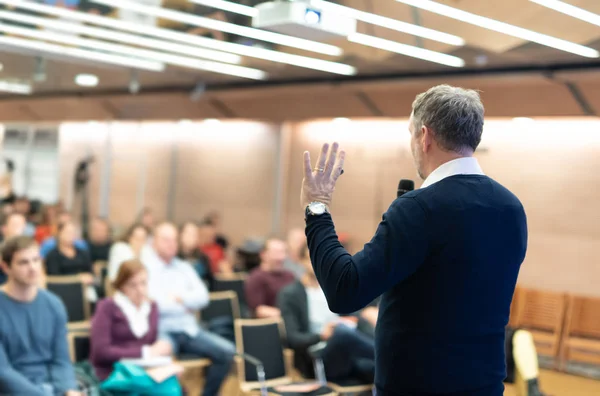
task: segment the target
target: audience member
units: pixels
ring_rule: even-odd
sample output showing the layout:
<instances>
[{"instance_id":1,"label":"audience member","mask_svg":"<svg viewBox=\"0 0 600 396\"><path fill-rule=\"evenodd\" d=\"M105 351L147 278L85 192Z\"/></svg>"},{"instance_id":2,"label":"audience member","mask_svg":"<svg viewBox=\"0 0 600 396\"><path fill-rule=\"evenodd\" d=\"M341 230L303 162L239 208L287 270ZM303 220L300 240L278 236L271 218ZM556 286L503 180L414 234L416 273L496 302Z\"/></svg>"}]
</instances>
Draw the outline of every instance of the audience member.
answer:
<instances>
[{"instance_id":1,"label":"audience member","mask_svg":"<svg viewBox=\"0 0 600 396\"><path fill-rule=\"evenodd\" d=\"M116 292L111 298L107 298L99 302L91 325L91 351L90 360L94 367L96 375L101 381L106 379L112 371L114 363L124 358L148 358L164 356L170 356L172 352L170 342L163 340L158 340L158 306L147 298L148 277L146 268L139 260L133 259L123 263L120 267L113 285Z\"/></svg>"},{"instance_id":2,"label":"audience member","mask_svg":"<svg viewBox=\"0 0 600 396\"><path fill-rule=\"evenodd\" d=\"M213 274L221 273L221 265L225 264L226 256L223 247L216 242L217 234L217 228L209 221L204 221L199 228L199 240L198 244L201 251L208 256L210 263L210 267Z\"/></svg>"},{"instance_id":3,"label":"audience member","mask_svg":"<svg viewBox=\"0 0 600 396\"><path fill-rule=\"evenodd\" d=\"M113 281L115 280L120 267L123 262L135 258L141 258L143 250L148 249L147 243L149 235L148 229L140 223L136 223L129 227L119 241L118 241L111 246L109 253L108 274L109 278Z\"/></svg>"},{"instance_id":4,"label":"audience member","mask_svg":"<svg viewBox=\"0 0 600 396\"><path fill-rule=\"evenodd\" d=\"M8 214L3 217L2 226L2 235L0 236L1 240L5 240L9 239L13 237L25 235L26 227L26 219L21 213L13 212Z\"/></svg>"},{"instance_id":5,"label":"audience member","mask_svg":"<svg viewBox=\"0 0 600 396\"><path fill-rule=\"evenodd\" d=\"M47 256L50 251L54 250L57 246L57 241L55 236L51 236L43 241L40 247L40 252L43 258ZM67 223L75 224L72 219L72 216L67 212L61 212L58 216L58 221L54 235L58 233L61 225ZM82 238L76 237L74 244L78 249L86 251L88 250L88 245Z\"/></svg>"},{"instance_id":6,"label":"audience member","mask_svg":"<svg viewBox=\"0 0 600 396\"><path fill-rule=\"evenodd\" d=\"M30 221L31 211L31 203L28 198L24 197L20 197L15 200L14 207L15 212L22 214L26 220L26 225L25 230L23 235L34 237L36 230L36 226Z\"/></svg>"},{"instance_id":7,"label":"audience member","mask_svg":"<svg viewBox=\"0 0 600 396\"><path fill-rule=\"evenodd\" d=\"M87 291L87 295L90 302L95 302L98 298L96 289L94 286L96 280L93 274L93 265L88 252L77 247L75 243L76 239L76 230L75 225L71 222L67 222L59 225L57 240L57 245L53 250L49 252L45 260L46 271L47 275L79 275L82 283L88 286Z\"/></svg>"},{"instance_id":8,"label":"audience member","mask_svg":"<svg viewBox=\"0 0 600 396\"><path fill-rule=\"evenodd\" d=\"M249 273L256 268L260 266L261 260L260 255L262 250L264 246L264 239L246 239L242 245L237 248L237 258L236 269Z\"/></svg>"},{"instance_id":9,"label":"audience member","mask_svg":"<svg viewBox=\"0 0 600 396\"><path fill-rule=\"evenodd\" d=\"M253 312L255 317L260 318L276 317L280 316L280 312L276 305L277 295L281 289L294 281L294 274L288 271L283 268L283 263L287 256L286 245L283 240L272 238L266 241L260 254L261 260L261 264L251 272L245 283L245 291L246 301L249 309Z\"/></svg>"},{"instance_id":10,"label":"audience member","mask_svg":"<svg viewBox=\"0 0 600 396\"><path fill-rule=\"evenodd\" d=\"M111 230L109 222L103 218L97 217L92 220L89 231L89 239L87 242L92 263L99 261L108 261L109 253L112 244L111 235Z\"/></svg>"},{"instance_id":11,"label":"audience member","mask_svg":"<svg viewBox=\"0 0 600 396\"><path fill-rule=\"evenodd\" d=\"M207 306L209 301L208 291L196 274L193 268L176 257L178 250L178 233L176 227L169 223L163 223L156 227L153 237L153 246L144 258L144 263L148 269L149 275L149 295L158 304L159 312L159 330L161 337L170 341L176 353L192 354L202 358L209 358L212 363L206 370L206 383L203 395L208 396L213 396L218 394L222 383L229 372L235 351L234 345L226 340L201 328L196 319L195 312Z\"/></svg>"},{"instance_id":12,"label":"audience member","mask_svg":"<svg viewBox=\"0 0 600 396\"><path fill-rule=\"evenodd\" d=\"M209 223L215 227L216 233L215 241L225 252L229 246L229 242L227 237L221 232L221 225L222 227L221 219L221 215L216 211L212 211L207 214L205 221Z\"/></svg>"},{"instance_id":13,"label":"audience member","mask_svg":"<svg viewBox=\"0 0 600 396\"><path fill-rule=\"evenodd\" d=\"M22 236L6 240L1 251L2 261L0 265L8 277L8 282L0 290L0 310L4 318L0 322L0 394L5 395L47 396L64 395L68 396L83 395L76 390L74 371L70 361L67 339L67 315L63 303L53 294L38 287L42 273L42 263L38 247L34 240L28 237Z\"/></svg>"},{"instance_id":14,"label":"audience member","mask_svg":"<svg viewBox=\"0 0 600 396\"><path fill-rule=\"evenodd\" d=\"M146 207L141 210L136 219L135 223L138 223L144 226L146 229L151 230L154 228L155 224L155 220L154 213L152 209L148 207Z\"/></svg>"},{"instance_id":15,"label":"audience member","mask_svg":"<svg viewBox=\"0 0 600 396\"><path fill-rule=\"evenodd\" d=\"M284 268L290 271L299 279L303 276L305 270L302 264L303 257L302 256L306 251L307 242L304 229L298 228L294 228L289 231L287 239L288 251L288 255L284 263Z\"/></svg>"},{"instance_id":16,"label":"audience member","mask_svg":"<svg viewBox=\"0 0 600 396\"><path fill-rule=\"evenodd\" d=\"M201 251L198 246L199 236L198 227L194 222L188 221L181 226L180 233L180 240L178 257L182 260L188 262L193 267L197 274L210 290L212 289L213 277L208 256Z\"/></svg>"},{"instance_id":17,"label":"audience member","mask_svg":"<svg viewBox=\"0 0 600 396\"><path fill-rule=\"evenodd\" d=\"M13 212L6 215L2 217L2 225L1 229L0 242L7 240L14 237L24 235L26 227L26 222L25 218L21 213ZM0 268L0 286L6 282L7 277Z\"/></svg>"},{"instance_id":18,"label":"audience member","mask_svg":"<svg viewBox=\"0 0 600 396\"><path fill-rule=\"evenodd\" d=\"M374 339L371 331L370 336L361 332L357 326L359 317L340 317L329 310L327 301L323 292L318 283L309 259L303 261L305 272L302 278L284 288L278 295L278 304L285 324L287 341L289 345L295 352L295 362L298 369L304 376L313 376L312 360L308 352L310 347L326 340L327 344L322 353L323 362L327 379L336 382L357 379L367 383L372 383L374 379Z\"/></svg>"},{"instance_id":19,"label":"audience member","mask_svg":"<svg viewBox=\"0 0 600 396\"><path fill-rule=\"evenodd\" d=\"M38 226L36 227L35 236L36 241L40 244L49 238L56 234L58 225L58 209L56 205L46 205L42 210L42 220Z\"/></svg>"}]
</instances>

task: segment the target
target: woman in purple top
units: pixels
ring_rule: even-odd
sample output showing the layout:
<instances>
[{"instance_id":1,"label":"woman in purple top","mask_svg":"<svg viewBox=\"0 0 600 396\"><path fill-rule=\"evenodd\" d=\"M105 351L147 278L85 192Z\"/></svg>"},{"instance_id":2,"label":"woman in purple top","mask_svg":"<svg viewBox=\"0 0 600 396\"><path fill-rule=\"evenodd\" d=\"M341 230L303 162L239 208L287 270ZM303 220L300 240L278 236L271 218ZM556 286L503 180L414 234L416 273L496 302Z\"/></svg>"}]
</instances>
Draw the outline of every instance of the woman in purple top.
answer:
<instances>
[{"instance_id":1,"label":"woman in purple top","mask_svg":"<svg viewBox=\"0 0 600 396\"><path fill-rule=\"evenodd\" d=\"M91 332L91 360L97 376L101 380L105 380L112 372L114 363L125 358L147 358L171 355L171 347L169 342L158 340L158 309L155 303L149 300L147 294L147 272L143 264L138 260L125 261L120 267L113 285L116 291L113 297L100 301L92 321Z\"/></svg>"}]
</instances>

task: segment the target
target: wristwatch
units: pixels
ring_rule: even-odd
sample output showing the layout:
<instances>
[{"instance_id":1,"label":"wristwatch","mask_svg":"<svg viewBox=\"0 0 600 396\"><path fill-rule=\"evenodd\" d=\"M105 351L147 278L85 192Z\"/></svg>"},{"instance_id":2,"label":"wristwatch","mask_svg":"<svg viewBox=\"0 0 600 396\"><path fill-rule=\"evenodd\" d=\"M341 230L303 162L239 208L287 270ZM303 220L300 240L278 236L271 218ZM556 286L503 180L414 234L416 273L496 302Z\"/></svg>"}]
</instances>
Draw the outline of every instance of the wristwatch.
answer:
<instances>
[{"instance_id":1,"label":"wristwatch","mask_svg":"<svg viewBox=\"0 0 600 396\"><path fill-rule=\"evenodd\" d=\"M328 206L324 203L314 201L316 202L311 202L306 208L305 214L305 218L308 218L310 216L318 216L322 215L326 213L330 213L329 210Z\"/></svg>"}]
</instances>

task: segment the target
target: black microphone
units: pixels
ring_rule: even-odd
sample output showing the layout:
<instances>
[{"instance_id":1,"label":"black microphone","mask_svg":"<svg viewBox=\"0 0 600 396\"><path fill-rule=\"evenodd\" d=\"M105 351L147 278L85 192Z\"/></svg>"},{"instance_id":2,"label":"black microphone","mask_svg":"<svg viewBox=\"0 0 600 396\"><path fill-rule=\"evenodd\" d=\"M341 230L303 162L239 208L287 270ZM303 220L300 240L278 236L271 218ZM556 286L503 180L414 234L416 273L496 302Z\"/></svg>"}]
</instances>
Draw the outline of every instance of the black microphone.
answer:
<instances>
[{"instance_id":1,"label":"black microphone","mask_svg":"<svg viewBox=\"0 0 600 396\"><path fill-rule=\"evenodd\" d=\"M406 193L414 190L414 181L406 179L401 179L398 186L397 195L398 198L405 194Z\"/></svg>"}]
</instances>

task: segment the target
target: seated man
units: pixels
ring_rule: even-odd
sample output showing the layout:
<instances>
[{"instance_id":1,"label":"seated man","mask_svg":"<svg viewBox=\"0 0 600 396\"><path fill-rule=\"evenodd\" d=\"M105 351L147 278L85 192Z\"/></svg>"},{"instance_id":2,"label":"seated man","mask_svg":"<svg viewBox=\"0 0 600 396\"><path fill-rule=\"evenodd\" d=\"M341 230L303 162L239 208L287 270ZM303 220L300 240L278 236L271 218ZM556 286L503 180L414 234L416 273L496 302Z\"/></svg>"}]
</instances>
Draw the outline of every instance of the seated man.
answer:
<instances>
[{"instance_id":1,"label":"seated man","mask_svg":"<svg viewBox=\"0 0 600 396\"><path fill-rule=\"evenodd\" d=\"M372 383L374 379L374 338L359 330L363 323L368 327L374 324L378 308L372 307L365 308L364 315L345 317L340 317L329 310L326 298L317 281L309 259L303 261L305 272L302 278L286 287L279 293L278 304L285 324L288 344L295 352L295 360L296 366L304 377L313 377L312 360L308 353L308 348L322 341L326 341L327 345L322 353L323 362L327 379L334 382L342 382L353 379L366 383Z\"/></svg>"},{"instance_id":2,"label":"seated man","mask_svg":"<svg viewBox=\"0 0 600 396\"><path fill-rule=\"evenodd\" d=\"M203 358L208 358L213 363L206 369L206 381L203 395L208 396L214 396L218 394L222 383L229 372L235 352L235 346L230 342L201 328L198 324L195 313L209 304L209 296L205 285L199 278L192 266L177 258L178 246L178 232L176 227L169 223L163 223L156 227L151 248L143 252L141 259L148 269L149 281L148 288L149 296L157 303L159 312L159 338L170 341L175 352L181 354L190 354Z\"/></svg>"},{"instance_id":3,"label":"seated man","mask_svg":"<svg viewBox=\"0 0 600 396\"><path fill-rule=\"evenodd\" d=\"M67 315L64 305L55 295L38 287L42 273L42 263L38 246L32 238L21 236L6 240L1 251L2 261L0 265L9 278L0 291L0 311L2 315L0 322L0 395L54 396L59 395L73 396L82 394L77 391L74 371L70 361L67 339Z\"/></svg>"},{"instance_id":4,"label":"seated man","mask_svg":"<svg viewBox=\"0 0 600 396\"><path fill-rule=\"evenodd\" d=\"M265 242L260 255L261 262L258 267L252 270L244 285L245 289L246 302L249 308L256 318L280 317L281 313L276 306L278 293L283 288L294 281L294 274L283 268L283 264L287 257L287 251L285 242L279 239L271 238Z\"/></svg>"}]
</instances>

